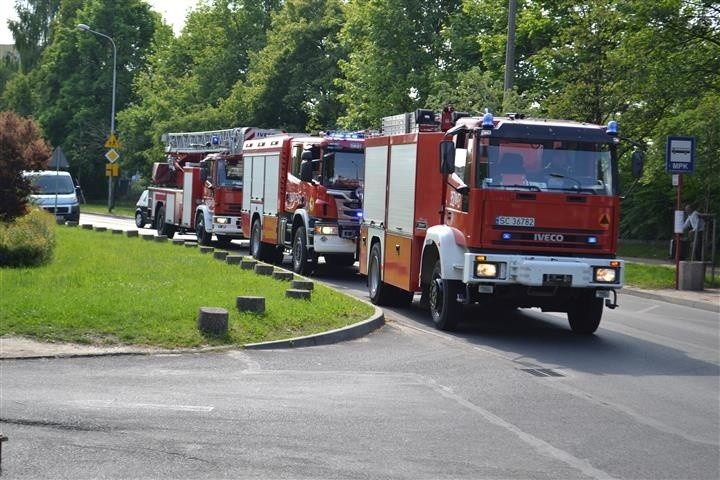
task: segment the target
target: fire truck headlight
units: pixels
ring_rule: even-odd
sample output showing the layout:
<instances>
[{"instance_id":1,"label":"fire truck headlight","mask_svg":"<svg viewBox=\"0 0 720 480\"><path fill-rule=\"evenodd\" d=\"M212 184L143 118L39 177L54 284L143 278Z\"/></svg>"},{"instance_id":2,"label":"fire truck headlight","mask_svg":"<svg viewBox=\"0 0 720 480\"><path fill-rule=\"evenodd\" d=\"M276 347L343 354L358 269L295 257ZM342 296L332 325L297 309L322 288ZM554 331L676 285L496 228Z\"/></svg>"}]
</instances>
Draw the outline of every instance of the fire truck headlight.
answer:
<instances>
[{"instance_id":1,"label":"fire truck headlight","mask_svg":"<svg viewBox=\"0 0 720 480\"><path fill-rule=\"evenodd\" d=\"M594 270L594 281L598 283L616 283L618 277L616 268L606 267L595 267Z\"/></svg>"},{"instance_id":2,"label":"fire truck headlight","mask_svg":"<svg viewBox=\"0 0 720 480\"><path fill-rule=\"evenodd\" d=\"M323 225L319 225L315 227L315 234L320 235L338 235L338 227L336 226Z\"/></svg>"},{"instance_id":3,"label":"fire truck headlight","mask_svg":"<svg viewBox=\"0 0 720 480\"><path fill-rule=\"evenodd\" d=\"M475 276L481 278L493 278L497 277L498 273L498 265L494 263L483 263L479 262L475 264Z\"/></svg>"},{"instance_id":4,"label":"fire truck headlight","mask_svg":"<svg viewBox=\"0 0 720 480\"><path fill-rule=\"evenodd\" d=\"M215 217L214 219L215 223L220 224L229 224L230 222L230 218L226 217Z\"/></svg>"}]
</instances>

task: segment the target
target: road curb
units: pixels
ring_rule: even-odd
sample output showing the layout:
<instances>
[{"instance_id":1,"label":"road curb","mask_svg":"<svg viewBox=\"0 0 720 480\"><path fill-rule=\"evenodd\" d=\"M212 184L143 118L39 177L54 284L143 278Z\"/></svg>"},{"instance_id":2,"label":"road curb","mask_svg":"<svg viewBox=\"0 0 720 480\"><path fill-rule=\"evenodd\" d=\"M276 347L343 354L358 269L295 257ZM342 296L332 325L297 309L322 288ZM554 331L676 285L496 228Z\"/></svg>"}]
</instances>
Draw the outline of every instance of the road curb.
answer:
<instances>
[{"instance_id":1,"label":"road curb","mask_svg":"<svg viewBox=\"0 0 720 480\"><path fill-rule=\"evenodd\" d=\"M312 335L281 340L249 344L244 345L243 348L248 349L273 349L296 348L331 344L360 338L376 330L385 324L384 312L379 308L374 306L375 312L368 320L362 321L348 326L333 330Z\"/></svg>"},{"instance_id":2,"label":"road curb","mask_svg":"<svg viewBox=\"0 0 720 480\"><path fill-rule=\"evenodd\" d=\"M715 313L720 313L720 304L716 305L706 302L696 301L680 298L676 298L658 294L651 292L624 287L619 292L621 296L624 292L630 295L648 299L657 300L673 304L709 311Z\"/></svg>"}]
</instances>

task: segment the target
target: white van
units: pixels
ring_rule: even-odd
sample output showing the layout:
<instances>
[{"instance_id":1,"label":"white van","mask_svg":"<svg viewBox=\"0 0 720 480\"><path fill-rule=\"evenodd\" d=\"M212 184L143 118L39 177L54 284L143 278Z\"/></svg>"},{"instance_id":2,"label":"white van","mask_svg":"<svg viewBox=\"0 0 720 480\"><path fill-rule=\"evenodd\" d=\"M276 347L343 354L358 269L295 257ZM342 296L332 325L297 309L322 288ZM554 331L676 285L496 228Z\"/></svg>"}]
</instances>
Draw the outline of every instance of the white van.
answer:
<instances>
[{"instance_id":1,"label":"white van","mask_svg":"<svg viewBox=\"0 0 720 480\"><path fill-rule=\"evenodd\" d=\"M29 201L41 207L47 211L54 214L57 218L69 221L79 221L80 209L78 198L76 192L76 187L70 174L65 171L58 171L47 170L43 171L29 171L23 172L23 176L30 179L35 192L29 196Z\"/></svg>"}]
</instances>

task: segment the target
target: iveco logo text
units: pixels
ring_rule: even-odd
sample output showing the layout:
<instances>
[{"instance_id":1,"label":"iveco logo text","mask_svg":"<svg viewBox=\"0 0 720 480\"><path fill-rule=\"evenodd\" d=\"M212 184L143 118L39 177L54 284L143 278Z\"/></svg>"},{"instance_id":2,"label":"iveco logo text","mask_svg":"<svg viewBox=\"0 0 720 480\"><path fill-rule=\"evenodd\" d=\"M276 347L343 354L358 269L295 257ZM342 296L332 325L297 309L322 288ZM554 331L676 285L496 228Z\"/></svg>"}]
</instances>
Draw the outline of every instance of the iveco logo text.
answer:
<instances>
[{"instance_id":1,"label":"iveco logo text","mask_svg":"<svg viewBox=\"0 0 720 480\"><path fill-rule=\"evenodd\" d=\"M534 234L534 240L538 241L555 242L563 242L565 237L561 234L551 234L547 233L543 234L536 234L538 233Z\"/></svg>"}]
</instances>

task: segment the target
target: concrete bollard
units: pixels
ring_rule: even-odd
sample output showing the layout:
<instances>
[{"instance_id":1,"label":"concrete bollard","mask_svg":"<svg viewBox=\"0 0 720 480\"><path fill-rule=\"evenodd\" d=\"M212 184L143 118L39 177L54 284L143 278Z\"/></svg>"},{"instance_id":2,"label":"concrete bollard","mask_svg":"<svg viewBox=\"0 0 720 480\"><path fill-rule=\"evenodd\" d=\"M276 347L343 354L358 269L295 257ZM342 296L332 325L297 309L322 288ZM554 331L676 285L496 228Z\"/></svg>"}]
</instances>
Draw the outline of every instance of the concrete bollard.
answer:
<instances>
[{"instance_id":1,"label":"concrete bollard","mask_svg":"<svg viewBox=\"0 0 720 480\"><path fill-rule=\"evenodd\" d=\"M214 307L200 307L197 322L197 327L202 333L219 336L228 334L228 311L222 308Z\"/></svg>"},{"instance_id":2,"label":"concrete bollard","mask_svg":"<svg viewBox=\"0 0 720 480\"><path fill-rule=\"evenodd\" d=\"M310 291L314 289L314 284L312 281L304 280L293 280L292 283L292 288L295 289L306 290Z\"/></svg>"},{"instance_id":3,"label":"concrete bollard","mask_svg":"<svg viewBox=\"0 0 720 480\"><path fill-rule=\"evenodd\" d=\"M254 270L255 274L260 275L268 276L272 275L274 269L275 268L271 265L259 263L255 265Z\"/></svg>"},{"instance_id":4,"label":"concrete bollard","mask_svg":"<svg viewBox=\"0 0 720 480\"><path fill-rule=\"evenodd\" d=\"M230 254L226 256L225 260L227 264L232 265L239 265L243 259L243 255L234 255Z\"/></svg>"},{"instance_id":5,"label":"concrete bollard","mask_svg":"<svg viewBox=\"0 0 720 480\"><path fill-rule=\"evenodd\" d=\"M81 227L82 229L89 230L93 230L93 225L91 224L82 224Z\"/></svg>"},{"instance_id":6,"label":"concrete bollard","mask_svg":"<svg viewBox=\"0 0 720 480\"><path fill-rule=\"evenodd\" d=\"M117 229L112 229L111 232L114 235L120 235L124 233L123 230Z\"/></svg>"},{"instance_id":7,"label":"concrete bollard","mask_svg":"<svg viewBox=\"0 0 720 480\"><path fill-rule=\"evenodd\" d=\"M152 235L142 235L143 240L149 241L153 240L154 236Z\"/></svg>"},{"instance_id":8,"label":"concrete bollard","mask_svg":"<svg viewBox=\"0 0 720 480\"><path fill-rule=\"evenodd\" d=\"M164 235L157 235L155 236L154 237L154 241L157 242L161 243L166 242L168 241L168 237Z\"/></svg>"},{"instance_id":9,"label":"concrete bollard","mask_svg":"<svg viewBox=\"0 0 720 480\"><path fill-rule=\"evenodd\" d=\"M218 260L222 261L226 261L225 260L228 255L228 252L226 251L217 251L213 253L213 257Z\"/></svg>"},{"instance_id":10,"label":"concrete bollard","mask_svg":"<svg viewBox=\"0 0 720 480\"><path fill-rule=\"evenodd\" d=\"M255 266L258 262L256 260L248 258L244 258L241 262L240 265L242 269L247 270L253 270Z\"/></svg>"},{"instance_id":11,"label":"concrete bollard","mask_svg":"<svg viewBox=\"0 0 720 480\"><path fill-rule=\"evenodd\" d=\"M187 241L188 242L184 242L185 247L190 248L195 248L198 246L197 242Z\"/></svg>"},{"instance_id":12,"label":"concrete bollard","mask_svg":"<svg viewBox=\"0 0 720 480\"><path fill-rule=\"evenodd\" d=\"M286 297L290 298L299 299L311 299L311 291L307 290L299 289L291 289L286 289Z\"/></svg>"},{"instance_id":13,"label":"concrete bollard","mask_svg":"<svg viewBox=\"0 0 720 480\"><path fill-rule=\"evenodd\" d=\"M272 277L277 280L286 281L292 281L294 278L294 274L291 272L279 270L275 270L273 273Z\"/></svg>"},{"instance_id":14,"label":"concrete bollard","mask_svg":"<svg viewBox=\"0 0 720 480\"><path fill-rule=\"evenodd\" d=\"M178 238L173 238L172 240L172 244L175 245L183 245L185 244L185 240Z\"/></svg>"},{"instance_id":15,"label":"concrete bollard","mask_svg":"<svg viewBox=\"0 0 720 480\"><path fill-rule=\"evenodd\" d=\"M99 232L106 232L107 230L107 228L102 226L96 226L95 228L94 226L94 231Z\"/></svg>"},{"instance_id":16,"label":"concrete bollard","mask_svg":"<svg viewBox=\"0 0 720 480\"><path fill-rule=\"evenodd\" d=\"M200 246L200 252L204 254L212 253L214 250L214 248L213 247L205 246Z\"/></svg>"},{"instance_id":17,"label":"concrete bollard","mask_svg":"<svg viewBox=\"0 0 720 480\"><path fill-rule=\"evenodd\" d=\"M136 230L130 230L126 232L126 235L129 239L130 238L138 237L139 235L138 231Z\"/></svg>"},{"instance_id":18,"label":"concrete bollard","mask_svg":"<svg viewBox=\"0 0 720 480\"><path fill-rule=\"evenodd\" d=\"M679 261L678 280L678 290L701 291L704 289L704 282L705 266L703 262L695 261Z\"/></svg>"},{"instance_id":19,"label":"concrete bollard","mask_svg":"<svg viewBox=\"0 0 720 480\"><path fill-rule=\"evenodd\" d=\"M69 227L76 227L78 226L78 222L76 221L69 221L65 222L65 225Z\"/></svg>"},{"instance_id":20,"label":"concrete bollard","mask_svg":"<svg viewBox=\"0 0 720 480\"><path fill-rule=\"evenodd\" d=\"M236 305L239 312L265 313L265 297L251 296L238 296L236 299Z\"/></svg>"}]
</instances>

